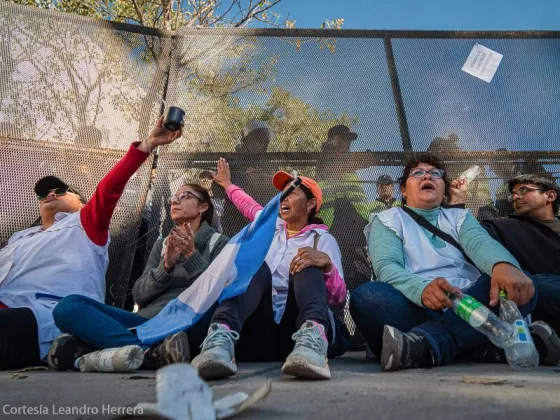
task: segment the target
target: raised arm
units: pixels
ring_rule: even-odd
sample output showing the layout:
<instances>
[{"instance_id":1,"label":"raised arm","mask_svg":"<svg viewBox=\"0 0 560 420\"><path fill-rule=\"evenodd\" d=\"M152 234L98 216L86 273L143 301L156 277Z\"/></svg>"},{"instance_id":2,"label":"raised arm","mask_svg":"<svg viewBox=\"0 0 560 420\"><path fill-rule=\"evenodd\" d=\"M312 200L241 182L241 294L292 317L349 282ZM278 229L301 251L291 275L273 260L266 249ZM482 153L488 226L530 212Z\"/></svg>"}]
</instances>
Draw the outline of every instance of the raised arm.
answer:
<instances>
[{"instance_id":1,"label":"raised arm","mask_svg":"<svg viewBox=\"0 0 560 420\"><path fill-rule=\"evenodd\" d=\"M255 218L258 212L263 209L263 206L258 203L241 188L231 183L231 173L229 167L229 165L226 160L222 158L217 162L217 172L212 172L213 180L225 190L230 200L243 215L252 222Z\"/></svg>"},{"instance_id":2,"label":"raised arm","mask_svg":"<svg viewBox=\"0 0 560 420\"><path fill-rule=\"evenodd\" d=\"M107 242L110 222L117 203L122 194L127 183L130 178L148 157L150 152L156 147L171 143L181 136L181 130L173 132L168 131L162 126L163 116L161 116L147 139L141 142L133 143L126 154L100 182L91 200L81 210L80 217L83 228L91 241L100 246L104 246Z\"/></svg>"}]
</instances>

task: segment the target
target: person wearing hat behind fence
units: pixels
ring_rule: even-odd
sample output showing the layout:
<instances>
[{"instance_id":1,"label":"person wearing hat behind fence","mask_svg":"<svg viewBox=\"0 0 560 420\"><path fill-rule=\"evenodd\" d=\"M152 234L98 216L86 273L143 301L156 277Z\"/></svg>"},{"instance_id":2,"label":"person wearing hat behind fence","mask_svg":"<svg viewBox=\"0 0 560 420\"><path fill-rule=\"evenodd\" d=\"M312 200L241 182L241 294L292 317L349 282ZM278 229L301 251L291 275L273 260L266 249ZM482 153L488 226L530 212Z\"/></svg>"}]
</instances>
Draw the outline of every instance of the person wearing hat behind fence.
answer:
<instances>
[{"instance_id":1,"label":"person wearing hat behind fence","mask_svg":"<svg viewBox=\"0 0 560 420\"><path fill-rule=\"evenodd\" d=\"M518 304L524 317L533 311L537 300L536 283L521 271L515 258L501 245L490 237L468 210L440 207L445 198L449 198L451 186L441 160L429 153L413 156L406 164L400 182L404 206L383 211L373 220L369 238L369 252L378 281L365 284L354 291L350 300L350 311L355 322L366 338L372 352L380 358L382 369L388 371L419 367L430 367L450 363L457 355L490 342L487 338L472 327L451 310L451 302L446 293L460 289L497 312L499 290L506 290L510 299Z\"/></svg>"},{"instance_id":2,"label":"person wearing hat behind fence","mask_svg":"<svg viewBox=\"0 0 560 420\"><path fill-rule=\"evenodd\" d=\"M235 148L235 152L246 155L251 159L250 168L231 165L231 170L239 186L258 202L266 202L273 195L274 191L268 181L268 174L272 168L264 168L258 160L262 159L267 150L269 143L274 140L275 136L269 125L265 121L251 120L244 125L241 141ZM238 232L246 225L246 220L243 216L227 198L226 194L219 186L215 185L213 192L214 197L218 200L225 200L221 221L223 233L229 237L233 237ZM264 165L270 165L268 162Z\"/></svg>"},{"instance_id":3,"label":"person wearing hat behind fence","mask_svg":"<svg viewBox=\"0 0 560 420\"><path fill-rule=\"evenodd\" d=\"M95 350L133 345L137 345L145 348L143 366L148 369L155 370L169 363L186 362L191 360L190 354L198 349L190 349L188 337L182 332L168 336L161 345L157 344L146 348L130 329L139 326L155 316L172 300L193 284L219 254L228 241L227 237L218 233L211 227L214 210L210 195L205 188L197 184L187 184L180 187L170 199L170 206L171 217L175 225L167 237L155 242L143 273L135 283L132 292L133 300L139 307L139 312L133 313L110 306L86 296L72 295L66 297L54 308L53 317L57 327L66 334L55 339L48 356L48 362L51 367L61 370L73 369L76 358ZM200 342L204 337L207 329L199 328ZM193 327L188 333L193 334Z\"/></svg>"},{"instance_id":4,"label":"person wearing hat behind fence","mask_svg":"<svg viewBox=\"0 0 560 420\"><path fill-rule=\"evenodd\" d=\"M162 116L148 138L141 142L133 143L126 154L105 177L99 184L92 198L88 201L74 188L55 176L47 176L37 182L34 190L38 200L41 219L40 225L15 233L0 251L0 369L13 369L40 364L47 354L52 342L60 333L54 324L52 310L61 298L71 294L80 294L102 302L105 298L105 274L108 263L109 225L114 209L129 179L148 157L151 150L158 146L168 144L180 137L182 131L170 132L162 127Z\"/></svg>"},{"instance_id":5,"label":"person wearing hat behind fence","mask_svg":"<svg viewBox=\"0 0 560 420\"><path fill-rule=\"evenodd\" d=\"M316 181L306 177L300 177L303 184L282 201L275 234L262 266L253 278L244 294L224 301L219 304L213 315L207 337L203 341L201 354L193 359L192 363L203 379L215 379L229 376L236 373L236 360L251 361L285 361L282 370L285 374L308 379L329 379L330 375L327 357L344 353L342 326L331 315L326 304L338 305L345 300L346 290L342 272L340 251L336 241L328 232L327 227L315 218L322 205L322 192ZM214 180L225 189L228 196L242 214L252 222L263 208L239 187L231 183L231 177L227 161L220 159ZM277 172L271 181L276 189L282 191L289 187L294 178L286 172Z\"/></svg>"},{"instance_id":6,"label":"person wearing hat behind fence","mask_svg":"<svg viewBox=\"0 0 560 420\"><path fill-rule=\"evenodd\" d=\"M378 198L373 201L370 205L370 213L369 218L371 222L374 216L383 211L389 209L393 207L401 206L401 201L393 197L394 191L394 182L389 175L380 175L377 180L377 188Z\"/></svg>"},{"instance_id":7,"label":"person wearing hat behind fence","mask_svg":"<svg viewBox=\"0 0 560 420\"><path fill-rule=\"evenodd\" d=\"M342 262L346 280L351 289L371 278L371 273L358 269L361 265L356 263L368 264L362 251L366 246L363 230L367 224L370 211L366 195L357 174L352 171L346 171L343 164L336 160L322 159L317 166L316 174L324 195L324 199L321 215L331 234L336 238L340 245L342 256ZM329 129L326 142L322 145L322 151L330 153L344 153L349 152L351 143L356 140L358 135L344 125L338 125Z\"/></svg>"}]
</instances>

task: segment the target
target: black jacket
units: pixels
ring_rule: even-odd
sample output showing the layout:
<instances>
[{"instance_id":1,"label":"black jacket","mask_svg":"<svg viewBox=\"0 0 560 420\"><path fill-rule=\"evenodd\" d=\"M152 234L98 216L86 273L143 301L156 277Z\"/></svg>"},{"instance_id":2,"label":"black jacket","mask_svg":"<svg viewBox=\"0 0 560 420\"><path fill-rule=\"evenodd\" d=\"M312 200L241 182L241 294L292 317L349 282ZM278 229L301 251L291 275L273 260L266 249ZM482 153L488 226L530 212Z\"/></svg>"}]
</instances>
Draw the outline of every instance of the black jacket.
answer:
<instances>
[{"instance_id":1,"label":"black jacket","mask_svg":"<svg viewBox=\"0 0 560 420\"><path fill-rule=\"evenodd\" d=\"M527 216L510 216L506 218L498 218L484 221L480 223L488 232L491 236L503 245L517 260L523 269L531 274L547 273L552 274L560 274L560 235L548 227Z\"/></svg>"}]
</instances>

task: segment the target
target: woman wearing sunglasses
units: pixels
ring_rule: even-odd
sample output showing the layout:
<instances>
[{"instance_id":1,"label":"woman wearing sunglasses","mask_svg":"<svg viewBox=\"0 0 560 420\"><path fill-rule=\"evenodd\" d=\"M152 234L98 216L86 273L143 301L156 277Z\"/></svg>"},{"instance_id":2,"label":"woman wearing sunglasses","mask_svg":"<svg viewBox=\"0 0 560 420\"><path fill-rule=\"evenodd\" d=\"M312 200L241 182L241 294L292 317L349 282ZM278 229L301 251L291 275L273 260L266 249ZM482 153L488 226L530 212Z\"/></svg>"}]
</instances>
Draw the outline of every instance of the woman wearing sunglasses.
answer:
<instances>
[{"instance_id":1,"label":"woman wearing sunglasses","mask_svg":"<svg viewBox=\"0 0 560 420\"><path fill-rule=\"evenodd\" d=\"M533 281L520 270L517 262L508 251L490 237L468 210L457 208L443 208L442 204L449 198L451 185L442 162L435 155L423 154L412 159L406 164L400 183L404 206L383 211L373 220L369 236L369 253L378 282L371 282L356 289L350 299L350 310L356 325L364 335L371 349L381 360L383 370L391 371L409 368L430 367L449 363L461 352L489 343L488 339L457 316L452 310L447 293L461 290L487 306L497 308L499 290L506 290L510 298L518 304L523 315L529 314L535 307L536 297Z\"/></svg>"},{"instance_id":2,"label":"woman wearing sunglasses","mask_svg":"<svg viewBox=\"0 0 560 420\"><path fill-rule=\"evenodd\" d=\"M82 355L95 350L133 345L144 347L143 367L155 370L169 363L189 362L191 351L187 335L183 332L171 335L162 342L149 347L144 346L130 329L142 324L160 312L168 302L175 298L191 285L202 274L221 251L228 241L227 237L217 232L211 227L214 210L210 195L205 188L197 184L188 184L179 188L170 200L170 214L175 226L166 238L157 240L152 249L145 269L141 277L135 282L132 293L135 302L139 308L138 313L131 313L121 309L106 305L89 297L78 295L67 296L58 304L53 313L54 320L59 329L66 333L55 340L48 356L49 365L54 368L64 370L73 368L75 360ZM205 330L200 329L200 342L204 338ZM189 334L197 334L195 329Z\"/></svg>"},{"instance_id":3,"label":"woman wearing sunglasses","mask_svg":"<svg viewBox=\"0 0 560 420\"><path fill-rule=\"evenodd\" d=\"M54 307L62 297L72 294L81 294L101 302L105 300L105 275L108 263L109 224L116 205L128 181L146 159L155 147L168 144L180 137L181 131L169 132L162 127L162 116L146 140L131 145L127 153L103 179L97 187L93 197L86 203L82 196L57 177L49 176L38 181L34 188L39 200L41 224L16 233L9 240L7 246L0 250L0 369L11 369L40 364L47 354L53 340L60 332L54 324L52 313Z\"/></svg>"}]
</instances>

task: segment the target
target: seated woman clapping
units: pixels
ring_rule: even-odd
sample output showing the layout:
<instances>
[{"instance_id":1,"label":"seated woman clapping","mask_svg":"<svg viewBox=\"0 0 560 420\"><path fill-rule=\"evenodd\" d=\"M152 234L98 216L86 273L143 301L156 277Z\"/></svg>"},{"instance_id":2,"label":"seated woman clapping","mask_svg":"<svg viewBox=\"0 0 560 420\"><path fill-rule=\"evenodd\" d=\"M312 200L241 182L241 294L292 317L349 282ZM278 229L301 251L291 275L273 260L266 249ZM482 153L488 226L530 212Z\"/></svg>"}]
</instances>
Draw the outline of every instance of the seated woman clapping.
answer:
<instances>
[{"instance_id":1,"label":"seated woman clapping","mask_svg":"<svg viewBox=\"0 0 560 420\"><path fill-rule=\"evenodd\" d=\"M135 303L139 305L139 313L132 313L99 302L81 295L71 295L63 299L54 309L53 316L56 324L65 334L55 340L49 353L48 360L51 367L64 370L73 368L75 360L82 355L94 350L132 345L137 345L145 348L144 368L155 369L170 363L190 361L192 349L185 332L179 332L150 347L143 345L134 332L129 330L142 324L160 312L168 302L175 298L193 283L219 254L228 241L227 237L218 233L211 227L213 214L213 205L207 190L197 184L188 184L179 188L170 201L170 213L175 226L166 238L157 240L152 249L145 269L141 277L135 282L132 292Z\"/></svg>"},{"instance_id":2,"label":"seated woman clapping","mask_svg":"<svg viewBox=\"0 0 560 420\"><path fill-rule=\"evenodd\" d=\"M459 289L488 306L496 307L500 290L506 290L510 298L518 304L524 316L535 308L536 296L534 282L520 270L517 262L504 247L490 237L468 210L456 208L441 208L442 203L449 194L450 184L443 164L435 155L424 154L413 158L406 164L400 183L405 207L393 208L379 213L372 223L369 238L369 253L378 282L371 282L356 289L350 298L350 311L357 326L364 335L373 353L380 357L383 370L390 370L441 365L451 362L459 353L490 342L450 310L451 302L445 293ZM439 232L449 235L461 249L444 240ZM425 223L428 228L421 226L418 221Z\"/></svg>"},{"instance_id":3,"label":"seated woman clapping","mask_svg":"<svg viewBox=\"0 0 560 420\"><path fill-rule=\"evenodd\" d=\"M264 263L252 280L244 294L224 301L216 308L211 320L207 335L202 344L202 353L191 361L204 379L227 377L237 371L236 360L253 361L265 361L286 360L281 371L292 376L315 379L329 379L330 375L327 357L342 353L340 326L329 313L328 304L337 305L345 301L346 289L342 274L340 250L334 237L329 234L326 226L316 219L315 215L320 209L322 201L322 192L316 181L306 177L301 177L303 184L282 201L275 234ZM213 180L223 187L232 203L252 222L263 208L241 189L231 183L231 176L227 162L221 158ZM272 183L280 192L289 187L293 179L287 172L278 172L273 178Z\"/></svg>"}]
</instances>

